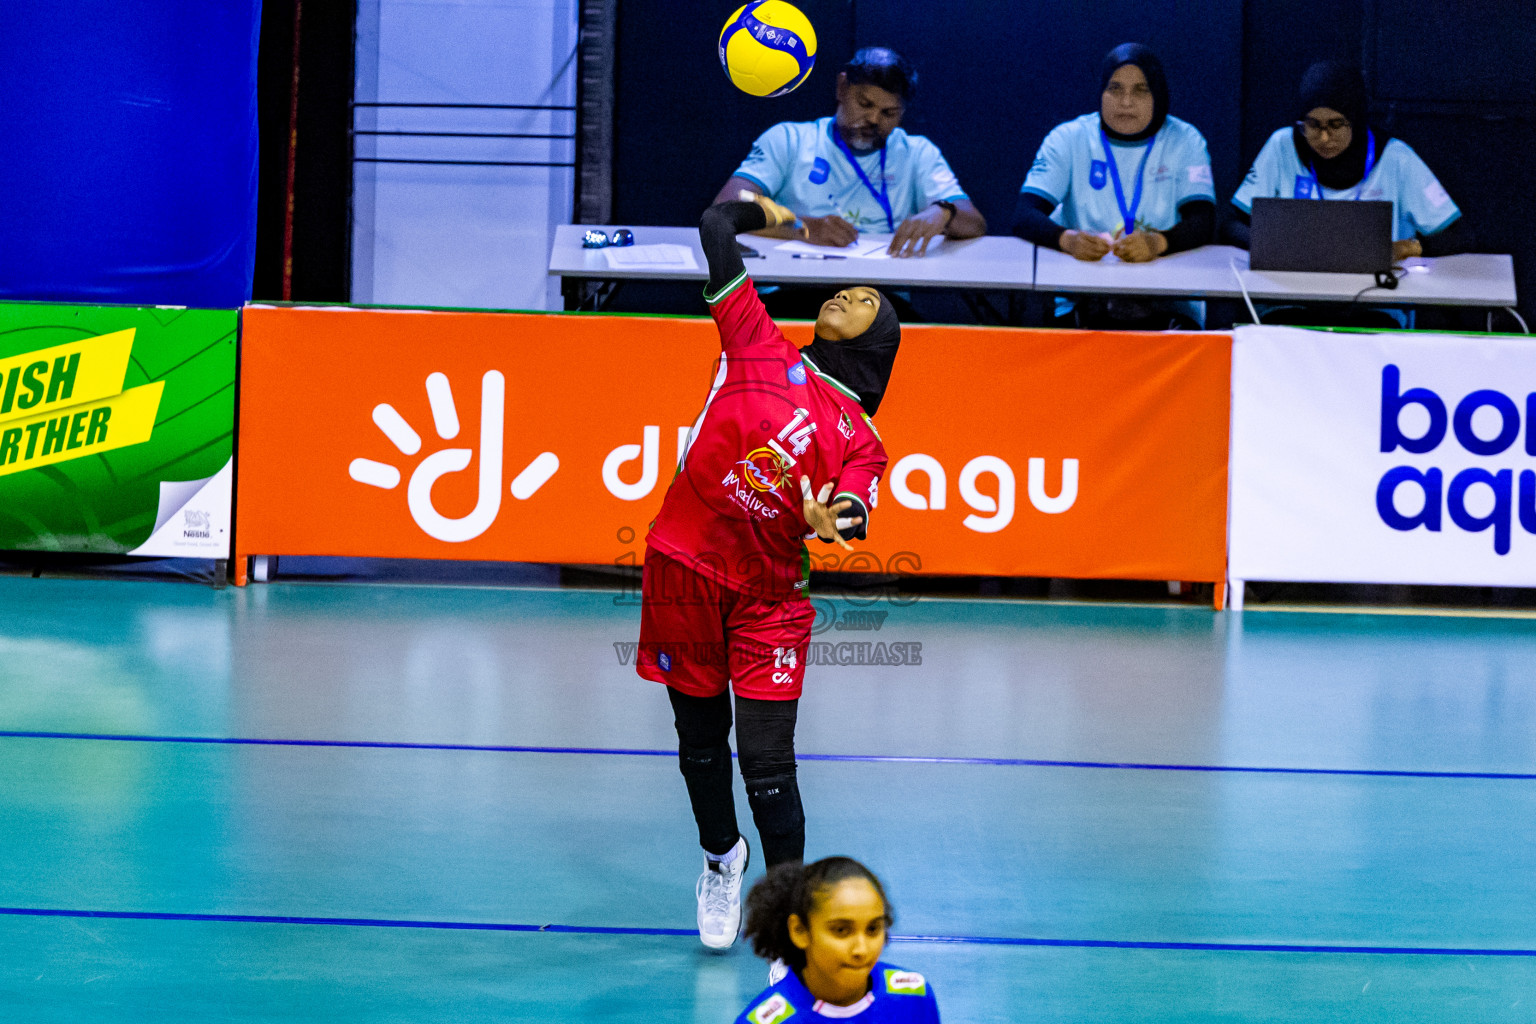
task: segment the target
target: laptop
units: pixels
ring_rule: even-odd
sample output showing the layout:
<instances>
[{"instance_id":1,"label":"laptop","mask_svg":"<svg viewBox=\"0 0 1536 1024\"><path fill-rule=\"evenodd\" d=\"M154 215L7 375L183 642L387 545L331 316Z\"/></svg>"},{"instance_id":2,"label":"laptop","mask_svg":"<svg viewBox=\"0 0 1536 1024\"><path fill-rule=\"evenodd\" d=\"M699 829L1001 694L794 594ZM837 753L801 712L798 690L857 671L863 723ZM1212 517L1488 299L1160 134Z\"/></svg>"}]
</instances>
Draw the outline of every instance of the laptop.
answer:
<instances>
[{"instance_id":1,"label":"laptop","mask_svg":"<svg viewBox=\"0 0 1536 1024\"><path fill-rule=\"evenodd\" d=\"M1384 274L1391 272L1393 203L1384 201L1369 201L1257 198L1252 202L1250 266L1252 270Z\"/></svg>"}]
</instances>

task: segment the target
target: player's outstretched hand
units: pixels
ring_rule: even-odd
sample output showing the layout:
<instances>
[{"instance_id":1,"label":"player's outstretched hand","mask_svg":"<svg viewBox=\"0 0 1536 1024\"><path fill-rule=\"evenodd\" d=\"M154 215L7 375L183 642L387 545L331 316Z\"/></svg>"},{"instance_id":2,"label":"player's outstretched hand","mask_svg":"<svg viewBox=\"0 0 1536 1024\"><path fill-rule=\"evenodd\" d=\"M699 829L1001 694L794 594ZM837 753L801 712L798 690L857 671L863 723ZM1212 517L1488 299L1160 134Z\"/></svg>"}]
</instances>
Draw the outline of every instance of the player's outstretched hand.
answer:
<instances>
[{"instance_id":1,"label":"player's outstretched hand","mask_svg":"<svg viewBox=\"0 0 1536 1024\"><path fill-rule=\"evenodd\" d=\"M775 202L766 196L747 189L741 189L738 194L738 198L742 201L755 203L764 209L767 219L767 227L776 227L786 224L792 224L796 219L795 213L788 208Z\"/></svg>"},{"instance_id":2,"label":"player's outstretched hand","mask_svg":"<svg viewBox=\"0 0 1536 1024\"><path fill-rule=\"evenodd\" d=\"M813 495L810 478L803 475L800 480L803 499L803 510L806 521L821 539L835 542L845 550L852 551L852 547L842 538L840 531L861 524L863 520L862 516L840 517L838 513L846 511L853 503L846 499L837 503L829 508L825 503L832 493L833 484L829 482L825 484L818 495Z\"/></svg>"}]
</instances>

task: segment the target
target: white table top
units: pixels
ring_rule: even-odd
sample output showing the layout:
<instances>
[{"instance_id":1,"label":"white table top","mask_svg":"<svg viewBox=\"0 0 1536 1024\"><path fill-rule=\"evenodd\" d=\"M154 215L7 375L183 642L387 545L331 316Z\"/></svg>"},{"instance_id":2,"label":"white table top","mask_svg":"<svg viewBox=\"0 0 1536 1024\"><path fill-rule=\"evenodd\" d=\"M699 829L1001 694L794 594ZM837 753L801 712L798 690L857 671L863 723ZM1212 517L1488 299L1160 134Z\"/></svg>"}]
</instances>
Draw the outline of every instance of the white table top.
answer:
<instances>
[{"instance_id":1,"label":"white table top","mask_svg":"<svg viewBox=\"0 0 1536 1024\"><path fill-rule=\"evenodd\" d=\"M783 240L743 234L738 239L762 256L743 260L752 279L766 283L809 283L858 281L872 285L1030 290L1033 278L1034 246L1016 237L987 236L961 241L946 240L931 244L927 255L919 258L799 260L775 249ZM696 227L633 227L636 245L663 243L686 245L692 250L698 269L636 268L611 268L602 250L583 249L580 242L585 230L613 230L589 225L560 225L557 230L548 270L551 275L617 280L630 279L705 281L708 275ZM874 242L885 236L865 233L860 239Z\"/></svg>"},{"instance_id":2,"label":"white table top","mask_svg":"<svg viewBox=\"0 0 1536 1024\"><path fill-rule=\"evenodd\" d=\"M762 255L744 261L753 279L767 283L862 281L875 285L1040 291L1070 293L1151 295L1198 298L1241 298L1238 273L1254 301L1351 301L1365 288L1361 300L1387 305L1514 306L1517 301L1512 259L1509 255L1470 254L1404 261L1411 269L1393 290L1374 288L1371 275L1251 271L1246 251L1229 246L1206 246L1141 264L1126 264L1113 259L1090 263L1010 237L989 236L957 242L945 239L922 258L813 260L797 259L776 250L780 240L742 234L739 239ZM635 227L636 244L670 243L689 246L698 269L610 268L602 250L583 250L580 238L590 225L560 225L550 258L549 274L610 280L629 279L704 281L708 276L695 227ZM873 241L881 237L871 234L860 237Z\"/></svg>"},{"instance_id":3,"label":"white table top","mask_svg":"<svg viewBox=\"0 0 1536 1024\"><path fill-rule=\"evenodd\" d=\"M1405 274L1395 290L1374 288L1372 275L1251 271L1248 252L1234 247L1212 245L1171 255L1144 264L1126 264L1113 259L1090 264L1054 250L1039 249L1034 288L1043 291L1079 293L1156 295L1198 298L1241 298L1238 274L1254 301L1349 301L1368 287L1361 299L1379 304L1448 305L1499 307L1517 304L1512 259L1509 255L1467 254L1404 261L1406 267L1424 267Z\"/></svg>"}]
</instances>

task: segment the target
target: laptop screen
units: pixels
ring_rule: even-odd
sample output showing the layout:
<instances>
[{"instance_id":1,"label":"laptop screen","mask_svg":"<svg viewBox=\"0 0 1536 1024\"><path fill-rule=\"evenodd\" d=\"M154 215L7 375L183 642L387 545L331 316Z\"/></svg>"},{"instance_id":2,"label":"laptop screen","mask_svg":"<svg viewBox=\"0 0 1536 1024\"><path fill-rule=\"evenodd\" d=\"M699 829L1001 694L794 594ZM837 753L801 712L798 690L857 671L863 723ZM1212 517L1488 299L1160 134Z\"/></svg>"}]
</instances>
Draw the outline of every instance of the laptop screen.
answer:
<instances>
[{"instance_id":1,"label":"laptop screen","mask_svg":"<svg viewBox=\"0 0 1536 1024\"><path fill-rule=\"evenodd\" d=\"M1382 274L1391 270L1393 203L1382 201L1367 201L1255 198L1252 211L1250 268L1254 270Z\"/></svg>"}]
</instances>

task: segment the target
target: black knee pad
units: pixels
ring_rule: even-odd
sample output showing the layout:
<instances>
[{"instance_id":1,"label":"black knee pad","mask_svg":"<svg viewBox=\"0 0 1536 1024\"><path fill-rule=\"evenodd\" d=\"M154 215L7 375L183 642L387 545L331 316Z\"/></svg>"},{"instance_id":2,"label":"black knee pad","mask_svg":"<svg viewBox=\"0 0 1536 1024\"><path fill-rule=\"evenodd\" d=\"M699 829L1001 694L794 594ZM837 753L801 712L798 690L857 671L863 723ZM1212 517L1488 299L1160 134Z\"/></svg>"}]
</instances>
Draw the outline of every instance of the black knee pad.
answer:
<instances>
[{"instance_id":1,"label":"black knee pad","mask_svg":"<svg viewBox=\"0 0 1536 1024\"><path fill-rule=\"evenodd\" d=\"M797 764L793 747L789 746L766 750L742 745L738 739L738 755L741 774L749 789L755 780L777 779L786 776L794 780Z\"/></svg>"},{"instance_id":2,"label":"black knee pad","mask_svg":"<svg viewBox=\"0 0 1536 1024\"><path fill-rule=\"evenodd\" d=\"M745 780L747 793L755 824L761 834L785 836L804 831L805 819L796 774L791 772Z\"/></svg>"},{"instance_id":3,"label":"black knee pad","mask_svg":"<svg viewBox=\"0 0 1536 1024\"><path fill-rule=\"evenodd\" d=\"M692 746L680 743L679 752L679 764L681 772L685 777L705 777L724 774L728 777L731 771L731 751L728 744L721 744L710 746Z\"/></svg>"}]
</instances>

